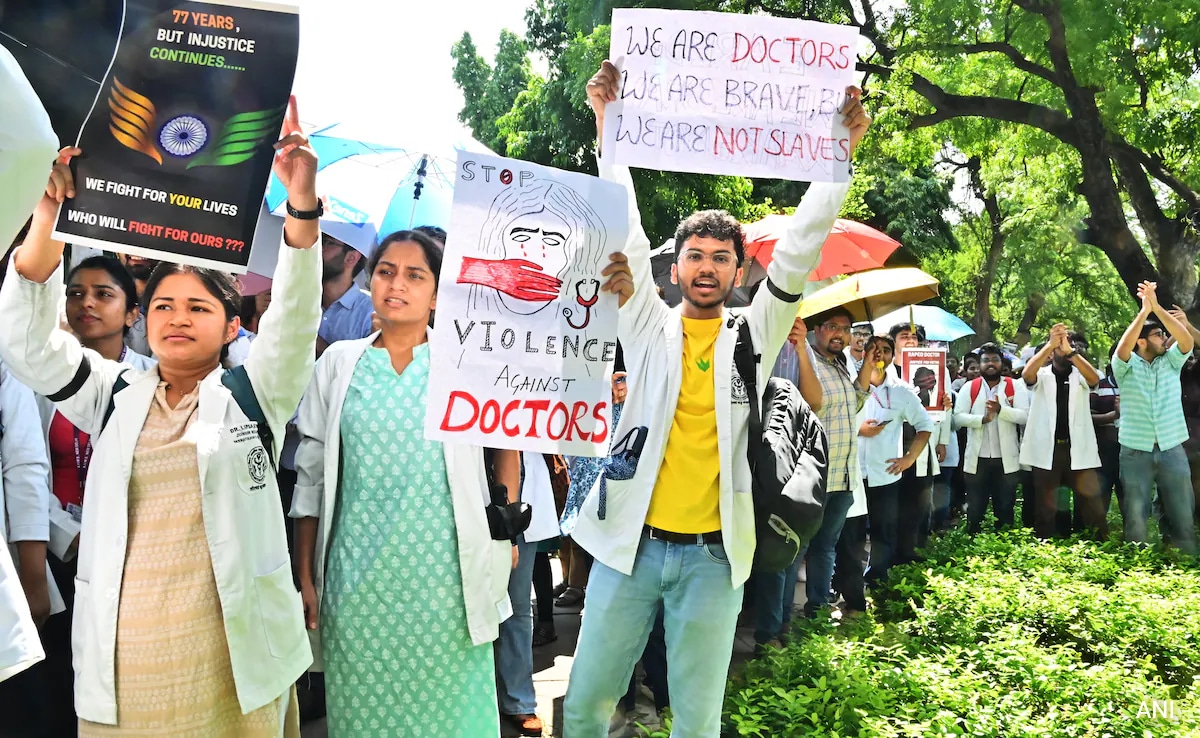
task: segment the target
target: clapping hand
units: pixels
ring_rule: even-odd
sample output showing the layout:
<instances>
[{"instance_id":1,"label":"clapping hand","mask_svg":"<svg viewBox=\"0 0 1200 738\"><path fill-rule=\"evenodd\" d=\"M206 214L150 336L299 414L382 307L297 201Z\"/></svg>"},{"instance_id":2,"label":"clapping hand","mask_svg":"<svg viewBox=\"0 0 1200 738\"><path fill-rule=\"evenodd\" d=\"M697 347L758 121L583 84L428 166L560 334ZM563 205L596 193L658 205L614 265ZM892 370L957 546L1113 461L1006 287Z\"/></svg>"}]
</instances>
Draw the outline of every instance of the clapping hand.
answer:
<instances>
[{"instance_id":1,"label":"clapping hand","mask_svg":"<svg viewBox=\"0 0 1200 738\"><path fill-rule=\"evenodd\" d=\"M1157 297L1157 282L1144 281L1138 284L1137 295L1142 301L1144 310L1152 311L1158 306Z\"/></svg>"}]
</instances>

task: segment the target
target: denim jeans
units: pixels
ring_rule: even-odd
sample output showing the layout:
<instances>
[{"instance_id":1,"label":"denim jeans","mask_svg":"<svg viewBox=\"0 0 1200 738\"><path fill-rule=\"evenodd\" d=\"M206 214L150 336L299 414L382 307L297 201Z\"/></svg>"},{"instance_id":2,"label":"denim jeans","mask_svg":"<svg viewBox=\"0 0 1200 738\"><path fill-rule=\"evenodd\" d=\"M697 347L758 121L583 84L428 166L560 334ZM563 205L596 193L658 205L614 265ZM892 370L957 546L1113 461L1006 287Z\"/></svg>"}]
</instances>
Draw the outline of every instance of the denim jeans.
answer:
<instances>
[{"instance_id":1,"label":"denim jeans","mask_svg":"<svg viewBox=\"0 0 1200 738\"><path fill-rule=\"evenodd\" d=\"M828 604L836 555L836 547L849 510L853 502L853 495L851 491L831 492L827 498L821 525L817 533L801 553L806 561L806 595L805 614L812 614L817 609ZM793 586L796 577L792 577Z\"/></svg>"},{"instance_id":2,"label":"denim jeans","mask_svg":"<svg viewBox=\"0 0 1200 738\"><path fill-rule=\"evenodd\" d=\"M661 608L656 617L645 648L640 659L645 673L644 682L654 696L656 711L660 712L670 706L667 657L663 613ZM631 712L635 707L637 692L636 676L630 680L629 688L624 698L624 705L627 712Z\"/></svg>"},{"instance_id":3,"label":"denim jeans","mask_svg":"<svg viewBox=\"0 0 1200 738\"><path fill-rule=\"evenodd\" d=\"M522 535L518 540L518 566L511 571L508 593L513 609L513 615L500 624L499 636L494 645L496 664L497 694L501 713L508 715L535 714L537 705L533 677L533 657L532 644L533 622L531 602L532 574L538 543L526 543Z\"/></svg>"},{"instance_id":4,"label":"denim jeans","mask_svg":"<svg viewBox=\"0 0 1200 738\"><path fill-rule=\"evenodd\" d=\"M765 643L782 636L790 622L795 599L795 587L800 564L804 557L802 552L788 568L780 572L756 572L752 575L754 580L755 616L755 639L757 643Z\"/></svg>"},{"instance_id":5,"label":"denim jeans","mask_svg":"<svg viewBox=\"0 0 1200 738\"><path fill-rule=\"evenodd\" d=\"M1171 543L1185 553L1193 554L1197 551L1193 518L1195 501L1193 495L1189 464L1183 445L1163 451L1157 447L1151 452L1135 450L1122 445L1120 457L1120 474L1125 493L1124 528L1126 542L1145 542L1147 521L1150 511L1152 486L1156 484L1163 509L1163 522L1169 533Z\"/></svg>"},{"instance_id":6,"label":"denim jeans","mask_svg":"<svg viewBox=\"0 0 1200 738\"><path fill-rule=\"evenodd\" d=\"M625 575L595 560L588 583L587 602L563 708L564 737L569 738L605 738L618 701L625 693L637 659L643 652L658 609L662 607L667 650L669 692L674 715L673 738L719 738L721 715L737 619L742 603L742 586L732 587L730 566L722 544L673 544L643 537L630 575Z\"/></svg>"},{"instance_id":7,"label":"denim jeans","mask_svg":"<svg viewBox=\"0 0 1200 738\"><path fill-rule=\"evenodd\" d=\"M1019 481L1019 472L1005 474L1003 458L978 458L976 473L966 475L968 533L972 535L980 532L982 522L990 501L998 530L1004 527L1013 527L1015 514L1016 492Z\"/></svg>"}]
</instances>

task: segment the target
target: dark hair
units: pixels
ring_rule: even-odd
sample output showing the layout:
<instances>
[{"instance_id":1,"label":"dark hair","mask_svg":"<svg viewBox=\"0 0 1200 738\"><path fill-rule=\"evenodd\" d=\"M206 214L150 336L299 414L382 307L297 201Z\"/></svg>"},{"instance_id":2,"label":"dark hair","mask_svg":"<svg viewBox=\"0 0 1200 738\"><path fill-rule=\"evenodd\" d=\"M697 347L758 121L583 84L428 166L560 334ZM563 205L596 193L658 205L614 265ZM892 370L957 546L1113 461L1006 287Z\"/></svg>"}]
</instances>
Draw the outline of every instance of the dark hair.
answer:
<instances>
[{"instance_id":1,"label":"dark hair","mask_svg":"<svg viewBox=\"0 0 1200 738\"><path fill-rule=\"evenodd\" d=\"M997 344L993 342L983 344L978 350L978 353L980 358L985 354L989 354L999 356L1002 364L1006 356L1004 350Z\"/></svg>"},{"instance_id":2,"label":"dark hair","mask_svg":"<svg viewBox=\"0 0 1200 738\"><path fill-rule=\"evenodd\" d=\"M414 228L413 230L424 234L428 236L436 242L444 246L447 240L447 232L442 228L430 225L424 225Z\"/></svg>"},{"instance_id":3,"label":"dark hair","mask_svg":"<svg viewBox=\"0 0 1200 738\"><path fill-rule=\"evenodd\" d=\"M924 342L926 339L926 332L924 327L918 323L914 325L907 321L893 325L889 330L888 334L894 341L901 332L911 329L909 327L915 327L918 342Z\"/></svg>"},{"instance_id":4,"label":"dark hair","mask_svg":"<svg viewBox=\"0 0 1200 738\"><path fill-rule=\"evenodd\" d=\"M1001 355L1001 363L1003 370L1011 372L1013 369L1013 363L1011 359L1005 355Z\"/></svg>"},{"instance_id":5,"label":"dark hair","mask_svg":"<svg viewBox=\"0 0 1200 738\"><path fill-rule=\"evenodd\" d=\"M693 236L708 237L723 241L732 241L738 267L742 265L744 258L744 235L741 225L727 210L705 210L696 212L684 219L678 226L674 234L675 246L675 256L676 262L683 251L685 242Z\"/></svg>"},{"instance_id":6,"label":"dark hair","mask_svg":"<svg viewBox=\"0 0 1200 738\"><path fill-rule=\"evenodd\" d=\"M151 273L144 290L141 305L143 312L149 314L148 307L162 281L168 276L189 274L195 276L202 284L207 292L218 301L224 310L226 321L231 321L238 316L242 298L237 287L236 279L228 273L218 270L168 262L160 262ZM219 358L224 361L228 354L229 344L224 344Z\"/></svg>"},{"instance_id":7,"label":"dark hair","mask_svg":"<svg viewBox=\"0 0 1200 738\"><path fill-rule=\"evenodd\" d=\"M107 272L125 294L126 302L126 313L138 307L138 298L134 279L126 267L117 259L109 256L95 255L84 260L70 270L66 280L67 287L71 285L78 273L83 270L99 270Z\"/></svg>"},{"instance_id":8,"label":"dark hair","mask_svg":"<svg viewBox=\"0 0 1200 738\"><path fill-rule=\"evenodd\" d=\"M360 257L352 269L351 276L353 278L357 277L363 270L367 260L366 256L357 251L353 246L330 234L321 232L321 240L323 252L327 245L327 240L338 247L344 250L343 257L344 258L345 253L354 252L359 253Z\"/></svg>"},{"instance_id":9,"label":"dark hair","mask_svg":"<svg viewBox=\"0 0 1200 738\"><path fill-rule=\"evenodd\" d=\"M854 318L848 309L842 306L837 306L809 317L806 321L806 325L812 330L834 317L844 317L853 322Z\"/></svg>"},{"instance_id":10,"label":"dark hair","mask_svg":"<svg viewBox=\"0 0 1200 738\"><path fill-rule=\"evenodd\" d=\"M1143 339L1147 338L1149 333L1154 330L1161 330L1165 332L1165 328L1160 322L1153 320L1146 320L1142 326L1139 333L1139 339Z\"/></svg>"},{"instance_id":11,"label":"dark hair","mask_svg":"<svg viewBox=\"0 0 1200 738\"><path fill-rule=\"evenodd\" d=\"M1084 334L1078 331L1070 331L1068 334L1068 341L1073 344L1074 343L1079 342L1090 348L1090 344Z\"/></svg>"},{"instance_id":12,"label":"dark hair","mask_svg":"<svg viewBox=\"0 0 1200 738\"><path fill-rule=\"evenodd\" d=\"M961 363L963 367L972 362L978 364L979 362L979 356L975 353L967 353L962 357L962 361ZM982 347L976 351L978 352L982 352ZM994 345L993 343L988 345Z\"/></svg>"},{"instance_id":13,"label":"dark hair","mask_svg":"<svg viewBox=\"0 0 1200 738\"><path fill-rule=\"evenodd\" d=\"M442 264L442 250L430 236L419 230L414 229L394 232L383 239L368 261L367 268L370 275L374 274L383 255L390 246L397 243L410 242L417 244L421 249L434 278L435 289L437 288Z\"/></svg>"}]
</instances>

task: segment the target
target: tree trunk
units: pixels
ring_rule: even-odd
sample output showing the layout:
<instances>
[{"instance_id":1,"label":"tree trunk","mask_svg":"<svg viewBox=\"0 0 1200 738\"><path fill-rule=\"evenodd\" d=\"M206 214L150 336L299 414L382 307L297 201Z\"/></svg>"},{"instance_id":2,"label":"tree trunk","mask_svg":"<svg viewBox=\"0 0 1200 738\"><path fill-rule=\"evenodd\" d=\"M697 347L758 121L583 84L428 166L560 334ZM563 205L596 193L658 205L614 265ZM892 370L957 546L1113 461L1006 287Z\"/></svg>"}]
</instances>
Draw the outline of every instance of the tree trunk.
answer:
<instances>
[{"instance_id":1,"label":"tree trunk","mask_svg":"<svg viewBox=\"0 0 1200 738\"><path fill-rule=\"evenodd\" d=\"M982 182L981 171L981 163L979 157L971 157L967 163L971 183L977 194L983 202L989 221L989 246L976 280L976 293L974 314L972 320L972 326L976 334L976 339L980 344L994 341L994 334L990 306L991 293L998 265L1005 243L1003 232L1004 218L995 193L987 190Z\"/></svg>"},{"instance_id":2,"label":"tree trunk","mask_svg":"<svg viewBox=\"0 0 1200 738\"><path fill-rule=\"evenodd\" d=\"M1020 348L1029 343L1031 339L1031 332L1039 312L1045 303L1045 297L1039 293L1033 293L1028 297L1026 310L1011 341Z\"/></svg>"}]
</instances>

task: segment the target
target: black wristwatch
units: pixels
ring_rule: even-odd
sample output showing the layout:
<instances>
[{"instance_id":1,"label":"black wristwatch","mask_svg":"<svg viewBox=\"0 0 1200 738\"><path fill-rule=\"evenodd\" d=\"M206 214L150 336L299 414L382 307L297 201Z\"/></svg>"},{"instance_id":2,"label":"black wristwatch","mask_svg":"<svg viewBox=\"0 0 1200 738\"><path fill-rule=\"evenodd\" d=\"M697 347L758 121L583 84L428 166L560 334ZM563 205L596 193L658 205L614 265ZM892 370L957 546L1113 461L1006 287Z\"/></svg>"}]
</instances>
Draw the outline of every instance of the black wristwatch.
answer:
<instances>
[{"instance_id":1,"label":"black wristwatch","mask_svg":"<svg viewBox=\"0 0 1200 738\"><path fill-rule=\"evenodd\" d=\"M297 210L291 205L289 200L286 203L286 210L288 215L296 219L303 220L312 220L319 219L323 214L323 204L319 199L316 208L312 210L304 211Z\"/></svg>"}]
</instances>

